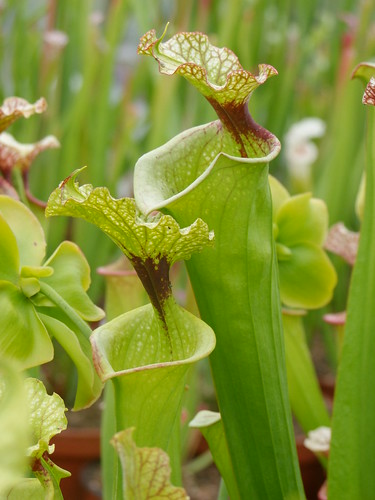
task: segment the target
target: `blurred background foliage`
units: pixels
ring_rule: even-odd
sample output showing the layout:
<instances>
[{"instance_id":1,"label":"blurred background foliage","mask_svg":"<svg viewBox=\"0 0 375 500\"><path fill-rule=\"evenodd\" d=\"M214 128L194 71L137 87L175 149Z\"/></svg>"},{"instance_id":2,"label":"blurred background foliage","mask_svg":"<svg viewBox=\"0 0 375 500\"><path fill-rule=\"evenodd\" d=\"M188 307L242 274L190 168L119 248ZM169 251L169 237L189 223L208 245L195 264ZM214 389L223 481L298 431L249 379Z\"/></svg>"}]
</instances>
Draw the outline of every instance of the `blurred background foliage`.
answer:
<instances>
[{"instance_id":1,"label":"blurred background foliage","mask_svg":"<svg viewBox=\"0 0 375 500\"><path fill-rule=\"evenodd\" d=\"M41 96L47 98L48 108L46 114L17 122L10 131L20 142L33 142L48 134L55 134L62 148L44 152L36 161L31 170L31 192L44 201L53 189L76 168L89 165L80 180L95 185L107 185L114 196L132 195L131 173L137 159L146 152L160 145L184 129L216 118L207 102L181 78L169 78L159 75L155 63L137 56L136 50L140 36L153 27L160 35L169 20L168 37L179 31L202 31L209 35L211 43L228 47L236 53L245 69L256 72L258 63L271 63L280 73L258 90L250 103L250 110L255 120L278 136L283 143L291 127L297 123L297 140L286 141L282 154L271 164L271 173L280 178L292 192L309 189L328 203L331 224L341 219L352 229L358 228L354 205L363 167L363 143L365 120L361 104L362 87L349 79L356 64L375 55L375 11L372 0L320 0L313 2L302 0L123 0L0 0L0 99L15 95L33 102ZM114 245L95 228L79 221L58 218L48 225L48 239L51 249L67 236L81 246L93 270L112 261L115 256ZM309 162L305 158L312 143L302 132L298 140L299 122L308 117L320 118L320 131L311 134L314 152ZM92 297L96 300L102 296L102 278L93 271ZM344 307L347 288L342 284L336 293L337 308ZM299 162L308 164L300 180L298 175ZM348 273L342 262L341 280L345 282Z\"/></svg>"}]
</instances>

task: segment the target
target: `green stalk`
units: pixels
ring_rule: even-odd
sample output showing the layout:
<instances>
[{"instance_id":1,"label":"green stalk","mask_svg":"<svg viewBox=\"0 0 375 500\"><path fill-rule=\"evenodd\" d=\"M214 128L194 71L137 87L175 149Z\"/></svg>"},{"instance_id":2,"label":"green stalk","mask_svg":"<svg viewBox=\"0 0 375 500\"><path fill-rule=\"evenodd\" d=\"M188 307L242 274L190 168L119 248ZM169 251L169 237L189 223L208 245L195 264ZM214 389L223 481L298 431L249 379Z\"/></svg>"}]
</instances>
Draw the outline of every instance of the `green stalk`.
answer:
<instances>
[{"instance_id":1,"label":"green stalk","mask_svg":"<svg viewBox=\"0 0 375 500\"><path fill-rule=\"evenodd\" d=\"M286 358L286 364L288 380L289 394L292 410L298 422L305 433L321 426L330 426L330 418L320 388L305 336L302 317L291 313L292 314L284 313L283 318Z\"/></svg>"},{"instance_id":2,"label":"green stalk","mask_svg":"<svg viewBox=\"0 0 375 500\"><path fill-rule=\"evenodd\" d=\"M332 423L332 439L328 475L328 493L331 500L370 498L375 489L375 458L374 454L375 444L375 401L374 397L375 379L374 359L375 355L375 318L374 314L375 302L375 217L375 109L369 109L368 114L366 181L365 207L357 258L353 271L349 294L346 326L341 361L339 367Z\"/></svg>"},{"instance_id":3,"label":"green stalk","mask_svg":"<svg viewBox=\"0 0 375 500\"><path fill-rule=\"evenodd\" d=\"M92 331L88 324L84 321L66 301L51 287L43 281L39 281L40 291L49 299L60 309L64 312L66 316L70 319L77 328L79 333L83 335L87 339L89 339L92 333Z\"/></svg>"}]
</instances>

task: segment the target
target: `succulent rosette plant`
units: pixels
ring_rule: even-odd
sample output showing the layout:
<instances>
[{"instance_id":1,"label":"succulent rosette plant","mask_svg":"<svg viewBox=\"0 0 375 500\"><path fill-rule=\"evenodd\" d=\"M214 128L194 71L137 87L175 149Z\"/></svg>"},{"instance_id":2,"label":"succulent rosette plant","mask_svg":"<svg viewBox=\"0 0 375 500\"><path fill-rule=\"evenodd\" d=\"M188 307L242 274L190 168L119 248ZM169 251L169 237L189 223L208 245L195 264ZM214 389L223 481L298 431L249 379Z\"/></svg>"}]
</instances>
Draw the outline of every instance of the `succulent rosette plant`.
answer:
<instances>
[{"instance_id":1,"label":"succulent rosette plant","mask_svg":"<svg viewBox=\"0 0 375 500\"><path fill-rule=\"evenodd\" d=\"M322 200L312 197L311 193L307 193L291 196L278 180L271 176L269 180L272 194L274 234L276 245L280 283L280 295L282 303L286 306L293 308L312 309L321 307L327 304L331 299L337 280L336 272L323 247L325 241L328 234L328 213L326 205Z\"/></svg>"},{"instance_id":2,"label":"succulent rosette plant","mask_svg":"<svg viewBox=\"0 0 375 500\"><path fill-rule=\"evenodd\" d=\"M78 380L75 409L85 407L98 397L101 391L101 383L94 369L89 338L91 330L85 321L97 321L103 317L104 312L93 304L86 293L90 283L90 271L87 261L76 244L67 241L63 242L49 258L45 259L46 244L43 229L34 214L23 203L1 194L0 199L0 224L2 237L0 243L0 308L2 312L2 320L0 328L0 355L4 358L11 358L21 371L50 361L53 357L52 337L61 344L76 365L78 373Z\"/></svg>"}]
</instances>

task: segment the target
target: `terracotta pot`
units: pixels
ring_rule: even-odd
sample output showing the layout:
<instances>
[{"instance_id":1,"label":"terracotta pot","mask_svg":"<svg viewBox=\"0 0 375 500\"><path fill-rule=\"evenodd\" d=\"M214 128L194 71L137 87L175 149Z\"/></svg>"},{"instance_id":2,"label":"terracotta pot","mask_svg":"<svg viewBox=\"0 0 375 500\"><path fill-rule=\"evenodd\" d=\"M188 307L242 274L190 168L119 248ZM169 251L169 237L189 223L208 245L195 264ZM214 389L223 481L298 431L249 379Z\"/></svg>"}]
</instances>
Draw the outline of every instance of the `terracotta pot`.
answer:
<instances>
[{"instance_id":1,"label":"terracotta pot","mask_svg":"<svg viewBox=\"0 0 375 500\"><path fill-rule=\"evenodd\" d=\"M296 438L297 444L297 450L299 461L302 478L307 500L317 500L318 493L325 479L325 472L322 466L314 454L303 445L304 437L301 436Z\"/></svg>"},{"instance_id":2,"label":"terracotta pot","mask_svg":"<svg viewBox=\"0 0 375 500\"><path fill-rule=\"evenodd\" d=\"M96 428L70 428L55 437L52 442L55 444L55 451L51 457L54 462L61 467L71 472L71 477L64 479L60 482L63 497L68 500L81 500L87 498L87 489L81 478L84 471L88 464L100 461L100 430Z\"/></svg>"}]
</instances>

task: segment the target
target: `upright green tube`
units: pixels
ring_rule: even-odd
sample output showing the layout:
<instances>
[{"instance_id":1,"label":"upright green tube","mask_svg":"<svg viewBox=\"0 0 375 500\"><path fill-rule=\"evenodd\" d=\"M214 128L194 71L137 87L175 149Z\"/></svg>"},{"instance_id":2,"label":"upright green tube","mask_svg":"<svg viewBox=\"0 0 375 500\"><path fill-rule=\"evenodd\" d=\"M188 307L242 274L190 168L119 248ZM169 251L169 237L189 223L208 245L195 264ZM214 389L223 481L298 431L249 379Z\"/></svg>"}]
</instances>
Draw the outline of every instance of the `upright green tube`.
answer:
<instances>
[{"instance_id":1,"label":"upright green tube","mask_svg":"<svg viewBox=\"0 0 375 500\"><path fill-rule=\"evenodd\" d=\"M210 358L219 404L240 498L279 499L304 498L297 460L288 398L276 257L273 238L272 207L268 178L268 162L278 154L280 146L276 137L252 121L247 106L251 92L276 71L272 68L261 64L259 76L255 76L243 70L232 52L209 45L206 36L195 33L180 34L164 43L156 39L154 31L141 38L139 52L155 56L162 72L168 74L180 73L192 82L212 104L221 120L186 131L159 148L143 156L136 165L134 183L136 203L143 213L164 209L182 225L190 224L199 215L215 233L215 247L192 257L187 266L202 318L214 329L218 344Z\"/></svg>"}]
</instances>

